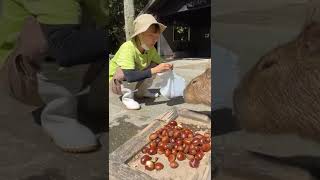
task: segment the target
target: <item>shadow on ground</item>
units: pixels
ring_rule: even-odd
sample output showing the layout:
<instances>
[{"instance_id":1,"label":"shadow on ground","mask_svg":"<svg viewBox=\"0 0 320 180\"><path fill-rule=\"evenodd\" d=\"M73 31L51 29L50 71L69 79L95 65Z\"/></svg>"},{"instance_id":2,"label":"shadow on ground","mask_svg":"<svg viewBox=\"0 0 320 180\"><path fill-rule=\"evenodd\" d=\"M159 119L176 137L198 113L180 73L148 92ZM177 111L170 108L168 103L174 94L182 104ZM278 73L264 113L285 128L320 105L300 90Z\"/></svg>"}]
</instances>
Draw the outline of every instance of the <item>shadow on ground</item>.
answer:
<instances>
[{"instance_id":1,"label":"shadow on ground","mask_svg":"<svg viewBox=\"0 0 320 180\"><path fill-rule=\"evenodd\" d=\"M155 100L157 99L153 98L143 98L136 100L140 103L144 103L147 106L152 106L162 104L166 104L168 106L173 106L185 103L183 97L181 96L173 98L167 100L159 101L156 102ZM158 89L150 89L150 92L156 93L160 93L160 90Z\"/></svg>"}]
</instances>

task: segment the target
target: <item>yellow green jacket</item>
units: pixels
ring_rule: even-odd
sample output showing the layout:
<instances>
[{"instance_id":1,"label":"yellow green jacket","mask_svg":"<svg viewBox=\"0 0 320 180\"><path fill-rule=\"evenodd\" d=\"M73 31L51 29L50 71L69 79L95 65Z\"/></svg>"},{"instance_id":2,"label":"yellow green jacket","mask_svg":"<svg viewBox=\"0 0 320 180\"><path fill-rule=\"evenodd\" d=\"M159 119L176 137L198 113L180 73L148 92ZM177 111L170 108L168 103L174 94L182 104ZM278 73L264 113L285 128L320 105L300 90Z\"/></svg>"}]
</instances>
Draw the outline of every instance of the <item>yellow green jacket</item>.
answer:
<instances>
[{"instance_id":1,"label":"yellow green jacket","mask_svg":"<svg viewBox=\"0 0 320 180\"><path fill-rule=\"evenodd\" d=\"M81 18L81 3L96 22L98 24L108 23L109 12L107 8L108 0L2 0L0 7L0 68L3 63L13 48L16 40L26 17L31 16L36 17L39 22L45 24L80 24Z\"/></svg>"}]
</instances>

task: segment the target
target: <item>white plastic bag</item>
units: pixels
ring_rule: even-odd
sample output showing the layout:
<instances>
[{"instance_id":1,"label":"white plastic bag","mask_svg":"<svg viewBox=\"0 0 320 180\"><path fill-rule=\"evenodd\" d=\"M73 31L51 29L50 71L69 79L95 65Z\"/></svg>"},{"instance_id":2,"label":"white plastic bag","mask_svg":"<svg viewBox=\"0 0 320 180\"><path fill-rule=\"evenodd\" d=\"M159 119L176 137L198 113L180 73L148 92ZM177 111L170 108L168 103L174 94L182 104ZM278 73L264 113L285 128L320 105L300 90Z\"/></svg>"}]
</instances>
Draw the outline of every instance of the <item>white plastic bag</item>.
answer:
<instances>
[{"instance_id":1,"label":"white plastic bag","mask_svg":"<svg viewBox=\"0 0 320 180\"><path fill-rule=\"evenodd\" d=\"M184 78L178 75L172 71L168 71L164 73L159 73L158 75L162 81L160 83L160 91L161 95L169 99L181 96L183 96L183 92L185 88L186 84Z\"/></svg>"}]
</instances>

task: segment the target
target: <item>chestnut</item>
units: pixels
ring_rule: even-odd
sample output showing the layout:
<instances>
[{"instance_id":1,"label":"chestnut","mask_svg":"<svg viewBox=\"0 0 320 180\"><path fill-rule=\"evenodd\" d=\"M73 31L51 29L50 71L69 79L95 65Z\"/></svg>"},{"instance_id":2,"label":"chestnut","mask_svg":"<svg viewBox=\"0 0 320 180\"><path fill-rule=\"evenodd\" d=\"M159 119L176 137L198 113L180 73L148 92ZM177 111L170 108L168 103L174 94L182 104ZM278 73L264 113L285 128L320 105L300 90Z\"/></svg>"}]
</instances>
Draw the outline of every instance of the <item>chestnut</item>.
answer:
<instances>
[{"instance_id":1,"label":"chestnut","mask_svg":"<svg viewBox=\"0 0 320 180\"><path fill-rule=\"evenodd\" d=\"M178 152L177 149L172 149L172 152L171 153L175 155L177 155Z\"/></svg>"},{"instance_id":2,"label":"chestnut","mask_svg":"<svg viewBox=\"0 0 320 180\"><path fill-rule=\"evenodd\" d=\"M180 161L186 160L185 159L186 157L184 153L183 152L179 152L178 151L177 156L176 158Z\"/></svg>"},{"instance_id":3,"label":"chestnut","mask_svg":"<svg viewBox=\"0 0 320 180\"><path fill-rule=\"evenodd\" d=\"M211 139L212 138L209 137L205 138L205 143L211 143Z\"/></svg>"},{"instance_id":4,"label":"chestnut","mask_svg":"<svg viewBox=\"0 0 320 180\"><path fill-rule=\"evenodd\" d=\"M160 142L158 143L158 147L163 147L164 149L165 143L161 142Z\"/></svg>"},{"instance_id":5,"label":"chestnut","mask_svg":"<svg viewBox=\"0 0 320 180\"><path fill-rule=\"evenodd\" d=\"M197 146L196 146L193 148L197 151L195 152L199 152L201 149L201 147Z\"/></svg>"},{"instance_id":6,"label":"chestnut","mask_svg":"<svg viewBox=\"0 0 320 180\"><path fill-rule=\"evenodd\" d=\"M183 145L183 141L182 140L178 140L177 139L176 144L179 146Z\"/></svg>"},{"instance_id":7,"label":"chestnut","mask_svg":"<svg viewBox=\"0 0 320 180\"><path fill-rule=\"evenodd\" d=\"M187 145L183 143L182 147L185 148L186 146Z\"/></svg>"},{"instance_id":8,"label":"chestnut","mask_svg":"<svg viewBox=\"0 0 320 180\"><path fill-rule=\"evenodd\" d=\"M149 148L148 153L148 154L153 155L155 155L157 152L156 148Z\"/></svg>"},{"instance_id":9,"label":"chestnut","mask_svg":"<svg viewBox=\"0 0 320 180\"><path fill-rule=\"evenodd\" d=\"M174 148L177 149L178 147L177 143L176 145L175 143Z\"/></svg>"},{"instance_id":10,"label":"chestnut","mask_svg":"<svg viewBox=\"0 0 320 180\"><path fill-rule=\"evenodd\" d=\"M161 140L161 139L159 137L154 140L157 144L162 141Z\"/></svg>"},{"instance_id":11,"label":"chestnut","mask_svg":"<svg viewBox=\"0 0 320 180\"><path fill-rule=\"evenodd\" d=\"M167 130L165 129L163 130L161 135L164 136L168 136Z\"/></svg>"},{"instance_id":12,"label":"chestnut","mask_svg":"<svg viewBox=\"0 0 320 180\"><path fill-rule=\"evenodd\" d=\"M149 137L149 139L150 141L155 140L158 136L158 134L154 133L152 133Z\"/></svg>"},{"instance_id":13,"label":"chestnut","mask_svg":"<svg viewBox=\"0 0 320 180\"><path fill-rule=\"evenodd\" d=\"M194 144L190 144L189 148L191 148L188 150L195 149L196 146Z\"/></svg>"},{"instance_id":14,"label":"chestnut","mask_svg":"<svg viewBox=\"0 0 320 180\"><path fill-rule=\"evenodd\" d=\"M149 160L150 161L146 161L145 169L150 171L154 170L155 166L153 162Z\"/></svg>"},{"instance_id":15,"label":"chestnut","mask_svg":"<svg viewBox=\"0 0 320 180\"><path fill-rule=\"evenodd\" d=\"M172 150L174 146L173 145L172 143L167 143L166 145L165 143L164 149L167 149Z\"/></svg>"},{"instance_id":16,"label":"chestnut","mask_svg":"<svg viewBox=\"0 0 320 180\"><path fill-rule=\"evenodd\" d=\"M157 143L154 141L153 140L150 144L150 148L156 148L157 147Z\"/></svg>"},{"instance_id":17,"label":"chestnut","mask_svg":"<svg viewBox=\"0 0 320 180\"><path fill-rule=\"evenodd\" d=\"M200 144L201 143L199 138L194 138L191 143L195 145L196 146Z\"/></svg>"},{"instance_id":18,"label":"chestnut","mask_svg":"<svg viewBox=\"0 0 320 180\"><path fill-rule=\"evenodd\" d=\"M189 149L189 145L185 145L185 147L183 151L184 153L188 153Z\"/></svg>"},{"instance_id":19,"label":"chestnut","mask_svg":"<svg viewBox=\"0 0 320 180\"><path fill-rule=\"evenodd\" d=\"M202 135L198 133L197 132L194 136L194 137L199 139L203 138L203 135Z\"/></svg>"},{"instance_id":20,"label":"chestnut","mask_svg":"<svg viewBox=\"0 0 320 180\"><path fill-rule=\"evenodd\" d=\"M149 157L151 156L145 155L141 157L140 162L142 165L146 165L146 162L151 160L153 158Z\"/></svg>"},{"instance_id":21,"label":"chestnut","mask_svg":"<svg viewBox=\"0 0 320 180\"><path fill-rule=\"evenodd\" d=\"M183 132L181 134L181 138L183 139L187 138L187 134Z\"/></svg>"},{"instance_id":22,"label":"chestnut","mask_svg":"<svg viewBox=\"0 0 320 180\"><path fill-rule=\"evenodd\" d=\"M202 150L205 152L207 152L211 150L211 144L207 143L202 145Z\"/></svg>"},{"instance_id":23,"label":"chestnut","mask_svg":"<svg viewBox=\"0 0 320 180\"><path fill-rule=\"evenodd\" d=\"M198 152L194 149L189 149L189 153L190 155L194 155Z\"/></svg>"},{"instance_id":24,"label":"chestnut","mask_svg":"<svg viewBox=\"0 0 320 180\"><path fill-rule=\"evenodd\" d=\"M172 152L168 149L166 149L165 152L165 156L168 157L169 157L169 156L171 153Z\"/></svg>"},{"instance_id":25,"label":"chestnut","mask_svg":"<svg viewBox=\"0 0 320 180\"><path fill-rule=\"evenodd\" d=\"M203 137L200 139L200 145L205 144L206 143L206 139L207 138Z\"/></svg>"},{"instance_id":26,"label":"chestnut","mask_svg":"<svg viewBox=\"0 0 320 180\"><path fill-rule=\"evenodd\" d=\"M194 158L194 156L189 154L185 154L187 159L189 160L193 160Z\"/></svg>"},{"instance_id":27,"label":"chestnut","mask_svg":"<svg viewBox=\"0 0 320 180\"><path fill-rule=\"evenodd\" d=\"M160 134L161 136L162 130L160 129L155 132L157 134L158 138Z\"/></svg>"},{"instance_id":28,"label":"chestnut","mask_svg":"<svg viewBox=\"0 0 320 180\"><path fill-rule=\"evenodd\" d=\"M174 131L173 130L169 130L168 132L168 136L171 137L173 137L174 133Z\"/></svg>"},{"instance_id":29,"label":"chestnut","mask_svg":"<svg viewBox=\"0 0 320 180\"><path fill-rule=\"evenodd\" d=\"M171 162L170 163L170 167L173 168L177 168L178 167L178 163L175 161Z\"/></svg>"},{"instance_id":30,"label":"chestnut","mask_svg":"<svg viewBox=\"0 0 320 180\"><path fill-rule=\"evenodd\" d=\"M163 147L158 147L157 149L157 153L160 154L160 155L165 153L165 151Z\"/></svg>"},{"instance_id":31,"label":"chestnut","mask_svg":"<svg viewBox=\"0 0 320 180\"><path fill-rule=\"evenodd\" d=\"M204 132L204 137L209 138L207 137L211 137L211 135L210 134L206 132L205 134Z\"/></svg>"},{"instance_id":32,"label":"chestnut","mask_svg":"<svg viewBox=\"0 0 320 180\"><path fill-rule=\"evenodd\" d=\"M179 151L183 151L184 149L181 145L177 147L178 152Z\"/></svg>"},{"instance_id":33,"label":"chestnut","mask_svg":"<svg viewBox=\"0 0 320 180\"><path fill-rule=\"evenodd\" d=\"M181 133L177 130L175 131L174 132L173 137L175 138L179 138L181 135Z\"/></svg>"},{"instance_id":34,"label":"chestnut","mask_svg":"<svg viewBox=\"0 0 320 180\"><path fill-rule=\"evenodd\" d=\"M187 136L189 137L187 138L193 138L193 134L191 133L190 132Z\"/></svg>"},{"instance_id":35,"label":"chestnut","mask_svg":"<svg viewBox=\"0 0 320 180\"><path fill-rule=\"evenodd\" d=\"M172 126L177 126L177 122L174 120L173 120L168 123Z\"/></svg>"},{"instance_id":36,"label":"chestnut","mask_svg":"<svg viewBox=\"0 0 320 180\"><path fill-rule=\"evenodd\" d=\"M168 161L171 162L175 161L176 157L174 154L170 154L168 157Z\"/></svg>"},{"instance_id":37,"label":"chestnut","mask_svg":"<svg viewBox=\"0 0 320 180\"><path fill-rule=\"evenodd\" d=\"M158 171L163 169L164 167L164 165L162 163L158 162L156 164L155 162L155 166L154 164L156 170L158 170Z\"/></svg>"},{"instance_id":38,"label":"chestnut","mask_svg":"<svg viewBox=\"0 0 320 180\"><path fill-rule=\"evenodd\" d=\"M187 138L182 141L186 144L191 144L192 140L192 138Z\"/></svg>"},{"instance_id":39,"label":"chestnut","mask_svg":"<svg viewBox=\"0 0 320 180\"><path fill-rule=\"evenodd\" d=\"M195 159L191 160L189 162L190 167L194 168L198 168L199 167L200 161L199 161Z\"/></svg>"},{"instance_id":40,"label":"chestnut","mask_svg":"<svg viewBox=\"0 0 320 180\"><path fill-rule=\"evenodd\" d=\"M163 143L168 143L169 141L169 137L167 136L163 136L161 140Z\"/></svg>"},{"instance_id":41,"label":"chestnut","mask_svg":"<svg viewBox=\"0 0 320 180\"><path fill-rule=\"evenodd\" d=\"M148 147L143 147L142 152L144 154L148 153Z\"/></svg>"},{"instance_id":42,"label":"chestnut","mask_svg":"<svg viewBox=\"0 0 320 180\"><path fill-rule=\"evenodd\" d=\"M189 129L186 129L185 132L187 134L192 134L193 136L193 132Z\"/></svg>"},{"instance_id":43,"label":"chestnut","mask_svg":"<svg viewBox=\"0 0 320 180\"><path fill-rule=\"evenodd\" d=\"M204 157L204 153L201 151L199 152L195 155L195 159L199 160L199 161Z\"/></svg>"},{"instance_id":44,"label":"chestnut","mask_svg":"<svg viewBox=\"0 0 320 180\"><path fill-rule=\"evenodd\" d=\"M169 138L169 142L171 143L175 143L177 141L173 138Z\"/></svg>"}]
</instances>

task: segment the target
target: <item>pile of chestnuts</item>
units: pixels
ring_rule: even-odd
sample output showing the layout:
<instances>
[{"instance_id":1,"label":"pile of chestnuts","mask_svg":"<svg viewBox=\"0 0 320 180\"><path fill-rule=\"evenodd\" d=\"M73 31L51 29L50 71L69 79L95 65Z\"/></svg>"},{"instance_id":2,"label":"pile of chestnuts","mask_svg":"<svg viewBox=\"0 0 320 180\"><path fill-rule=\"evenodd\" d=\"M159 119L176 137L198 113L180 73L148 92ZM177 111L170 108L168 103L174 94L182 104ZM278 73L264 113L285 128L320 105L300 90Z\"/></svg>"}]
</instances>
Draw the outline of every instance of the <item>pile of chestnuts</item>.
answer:
<instances>
[{"instance_id":1,"label":"pile of chestnuts","mask_svg":"<svg viewBox=\"0 0 320 180\"><path fill-rule=\"evenodd\" d=\"M177 168L179 165L177 161L189 160L189 165L193 168L198 168L200 163L206 152L211 151L211 137L209 133L205 133L202 135L198 133L194 133L191 129L187 128L183 128L182 126L177 124L176 120L172 120L162 128L153 133L149 135L149 139L150 143L142 149L143 156L141 157L140 161L142 165L145 165L145 169L151 171L155 169L157 170L161 170L165 167L161 162L157 162L158 158L156 157L154 161L151 156L157 154L166 156L170 164L170 168Z\"/></svg>"}]
</instances>

